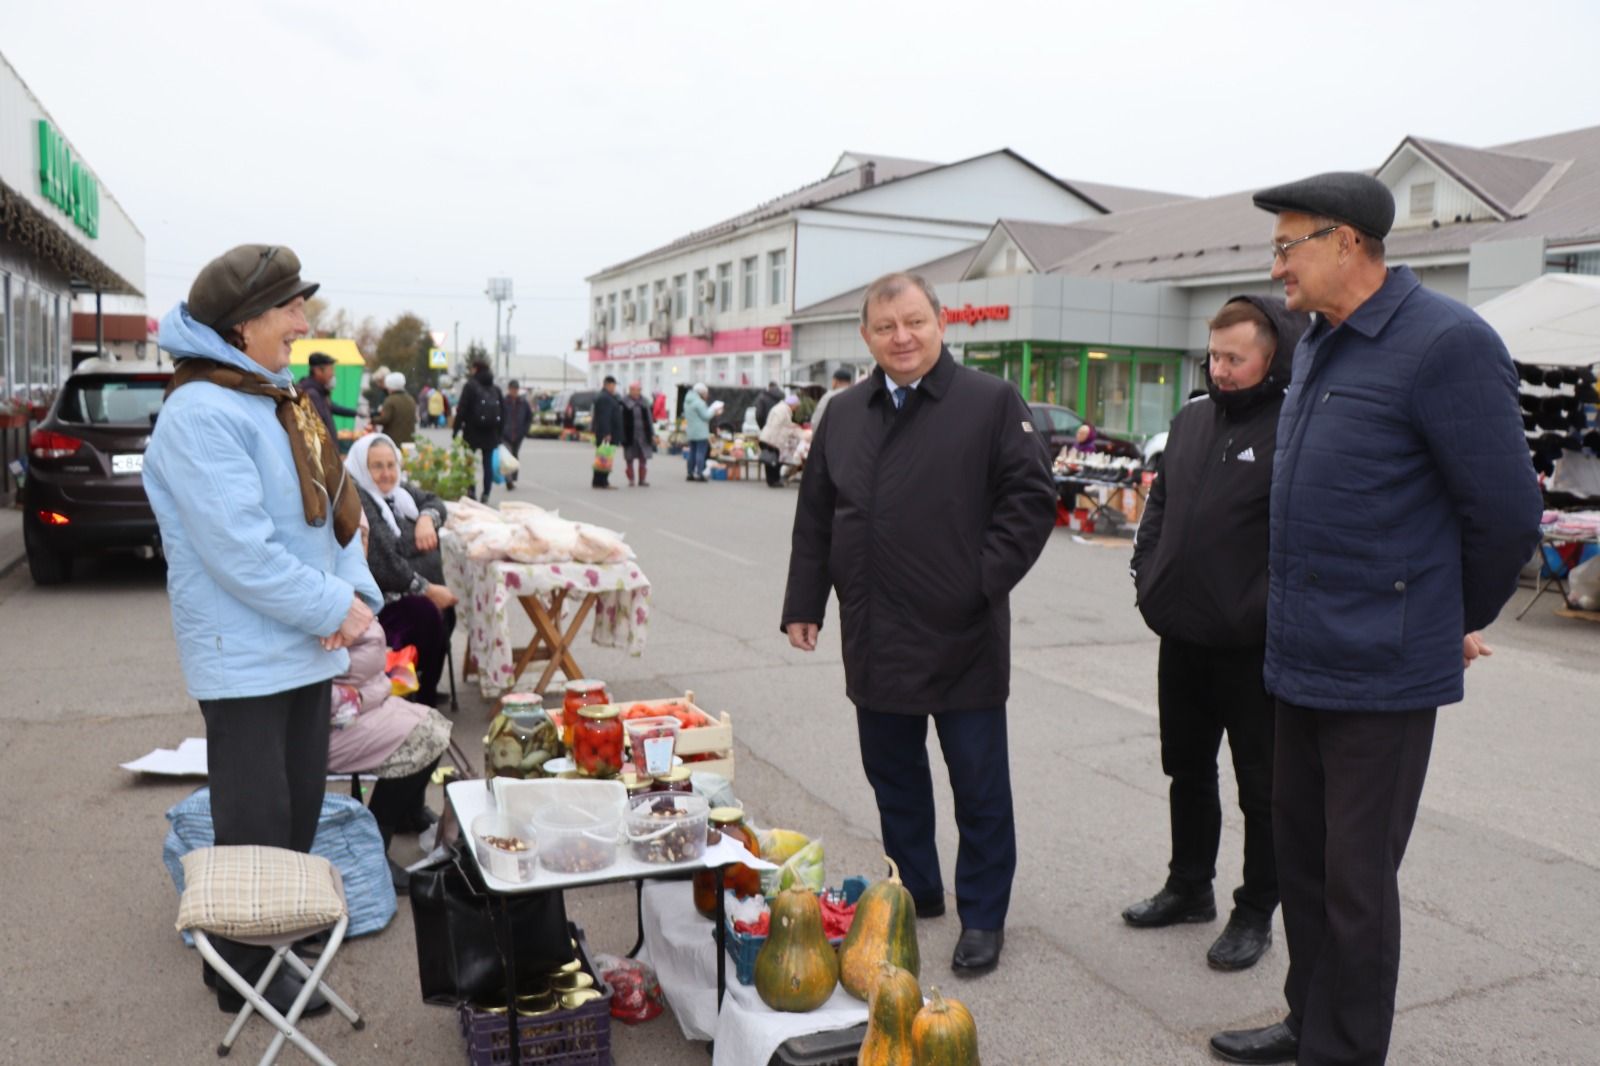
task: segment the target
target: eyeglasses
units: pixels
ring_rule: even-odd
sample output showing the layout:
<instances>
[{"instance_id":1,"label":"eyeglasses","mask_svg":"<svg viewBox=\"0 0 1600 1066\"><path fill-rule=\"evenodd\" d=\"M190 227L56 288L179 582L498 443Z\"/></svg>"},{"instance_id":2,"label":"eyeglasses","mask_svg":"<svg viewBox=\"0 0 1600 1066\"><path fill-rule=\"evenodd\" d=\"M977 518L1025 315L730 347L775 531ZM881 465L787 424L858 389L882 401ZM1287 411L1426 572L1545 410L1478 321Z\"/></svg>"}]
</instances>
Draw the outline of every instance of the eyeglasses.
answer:
<instances>
[{"instance_id":1,"label":"eyeglasses","mask_svg":"<svg viewBox=\"0 0 1600 1066\"><path fill-rule=\"evenodd\" d=\"M1297 245L1335 232L1340 226L1333 225L1304 236L1282 243L1274 242L1270 244L1273 254L1274 260L1287 260L1290 250Z\"/></svg>"}]
</instances>

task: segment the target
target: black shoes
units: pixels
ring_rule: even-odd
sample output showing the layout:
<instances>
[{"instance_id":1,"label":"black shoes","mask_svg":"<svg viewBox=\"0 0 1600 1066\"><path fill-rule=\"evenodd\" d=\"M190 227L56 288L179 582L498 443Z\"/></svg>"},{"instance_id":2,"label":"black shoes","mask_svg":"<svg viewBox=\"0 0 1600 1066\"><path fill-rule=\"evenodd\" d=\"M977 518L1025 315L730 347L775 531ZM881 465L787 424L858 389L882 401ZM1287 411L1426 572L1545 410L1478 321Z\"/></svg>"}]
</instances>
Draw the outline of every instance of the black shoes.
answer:
<instances>
[{"instance_id":1,"label":"black shoes","mask_svg":"<svg viewBox=\"0 0 1600 1066\"><path fill-rule=\"evenodd\" d=\"M1284 1023L1280 1022L1263 1028L1220 1032L1210 1038L1210 1047L1216 1056L1228 1062L1251 1064L1291 1063L1297 1059L1298 1041L1296 1034Z\"/></svg>"},{"instance_id":2,"label":"black shoes","mask_svg":"<svg viewBox=\"0 0 1600 1066\"><path fill-rule=\"evenodd\" d=\"M280 969L269 983L263 994L268 1003L281 1015L286 1015L303 987L301 979L286 970ZM216 985L216 995L219 1008L223 1013L236 1014L244 1007L244 998L228 984L219 978ZM300 1018L312 1017L325 1013L331 1009L331 1005L319 991L314 990Z\"/></svg>"},{"instance_id":3,"label":"black shoes","mask_svg":"<svg viewBox=\"0 0 1600 1066\"><path fill-rule=\"evenodd\" d=\"M1243 916L1235 909L1224 930L1208 951L1207 960L1211 968L1224 971L1244 970L1254 965L1270 946L1272 940L1270 919Z\"/></svg>"},{"instance_id":4,"label":"black shoes","mask_svg":"<svg viewBox=\"0 0 1600 1066\"><path fill-rule=\"evenodd\" d=\"M922 901L915 901L915 915L920 919L931 919L941 917L946 913L945 897L941 896L930 900Z\"/></svg>"},{"instance_id":5,"label":"black shoes","mask_svg":"<svg viewBox=\"0 0 1600 1066\"><path fill-rule=\"evenodd\" d=\"M952 969L960 976L977 976L991 971L997 966L1004 943L1004 930L963 929L953 954Z\"/></svg>"},{"instance_id":6,"label":"black shoes","mask_svg":"<svg viewBox=\"0 0 1600 1066\"><path fill-rule=\"evenodd\" d=\"M1132 926L1143 928L1163 927L1175 924L1207 922L1215 920L1216 910L1213 893L1208 887L1203 893L1183 894L1165 887L1154 896L1131 905L1122 912L1123 919Z\"/></svg>"}]
</instances>

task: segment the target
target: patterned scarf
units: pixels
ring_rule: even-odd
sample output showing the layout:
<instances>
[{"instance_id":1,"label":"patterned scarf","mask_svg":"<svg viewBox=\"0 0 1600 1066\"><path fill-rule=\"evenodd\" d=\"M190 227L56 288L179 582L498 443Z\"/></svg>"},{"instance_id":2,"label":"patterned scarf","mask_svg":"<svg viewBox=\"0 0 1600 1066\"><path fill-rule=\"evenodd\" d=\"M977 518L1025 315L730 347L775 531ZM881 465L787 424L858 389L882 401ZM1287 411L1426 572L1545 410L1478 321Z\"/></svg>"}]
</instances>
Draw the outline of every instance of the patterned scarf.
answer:
<instances>
[{"instance_id":1,"label":"patterned scarf","mask_svg":"<svg viewBox=\"0 0 1600 1066\"><path fill-rule=\"evenodd\" d=\"M268 397L275 401L277 417L288 436L299 482L306 523L315 528L325 525L331 508L336 539L342 548L358 533L362 510L356 490L349 483L334 440L328 436L326 427L307 397L274 384L260 376L213 360L195 357L179 361L167 393L193 381L203 381L244 393Z\"/></svg>"}]
</instances>

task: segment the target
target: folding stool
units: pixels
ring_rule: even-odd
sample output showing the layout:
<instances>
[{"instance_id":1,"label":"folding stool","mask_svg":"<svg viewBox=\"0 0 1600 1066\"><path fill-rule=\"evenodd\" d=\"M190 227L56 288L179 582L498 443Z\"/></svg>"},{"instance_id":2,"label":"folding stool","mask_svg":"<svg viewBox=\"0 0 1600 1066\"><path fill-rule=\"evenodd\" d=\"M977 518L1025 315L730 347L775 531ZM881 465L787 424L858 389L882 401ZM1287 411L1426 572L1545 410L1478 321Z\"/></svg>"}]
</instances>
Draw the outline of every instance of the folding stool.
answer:
<instances>
[{"instance_id":1,"label":"folding stool","mask_svg":"<svg viewBox=\"0 0 1600 1066\"><path fill-rule=\"evenodd\" d=\"M226 1056L252 1013L258 1013L278 1030L259 1064L272 1066L287 1039L320 1066L335 1064L295 1026L315 990L360 1031L366 1023L322 978L343 940L349 917L338 868L319 856L266 846L226 846L198 849L182 856L185 883L176 928L190 932L203 959L246 1001L217 1049L218 1056ZM275 950L254 988L216 950L210 935ZM279 1014L263 994L285 960L305 984L287 1014ZM329 938L312 969L290 950L295 941L330 929Z\"/></svg>"}]
</instances>

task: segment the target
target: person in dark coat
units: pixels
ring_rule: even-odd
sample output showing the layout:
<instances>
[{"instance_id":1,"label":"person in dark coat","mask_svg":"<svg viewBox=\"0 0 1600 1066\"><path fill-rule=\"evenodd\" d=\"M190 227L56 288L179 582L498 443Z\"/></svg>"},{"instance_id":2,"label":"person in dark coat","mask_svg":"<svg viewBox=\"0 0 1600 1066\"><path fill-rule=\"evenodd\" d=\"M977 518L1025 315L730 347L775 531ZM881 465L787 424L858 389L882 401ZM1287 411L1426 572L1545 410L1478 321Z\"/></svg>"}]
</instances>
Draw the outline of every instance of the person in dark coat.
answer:
<instances>
[{"instance_id":1,"label":"person in dark coat","mask_svg":"<svg viewBox=\"0 0 1600 1066\"><path fill-rule=\"evenodd\" d=\"M387 394L378 412L371 421L375 429L387 436L397 444L403 445L414 442L417 422L417 403L404 388L406 384L404 374L392 371L386 377L384 384Z\"/></svg>"},{"instance_id":2,"label":"person in dark coat","mask_svg":"<svg viewBox=\"0 0 1600 1066\"><path fill-rule=\"evenodd\" d=\"M769 381L767 387L758 395L755 407L755 419L759 429L764 429L769 415L777 404L784 402L786 394L776 381Z\"/></svg>"},{"instance_id":3,"label":"person in dark coat","mask_svg":"<svg viewBox=\"0 0 1600 1066\"><path fill-rule=\"evenodd\" d=\"M1171 845L1169 875L1160 892L1123 910L1123 920L1139 928L1215 920L1213 887L1222 820L1217 763L1221 735L1226 732L1236 775L1245 833L1243 883L1235 892L1232 916L1206 956L1213 969L1238 970L1254 965L1271 943L1271 916L1279 903L1271 818L1274 702L1262 682L1266 623L1269 492L1278 416L1290 377L1294 345L1310 323L1307 315L1287 311L1282 298L1246 296L1228 300L1209 324L1208 392L1183 406L1171 423L1163 470L1151 490L1137 533L1131 566L1137 589L1137 604L1150 628L1161 637L1158 680L1162 768L1169 778Z\"/></svg>"},{"instance_id":4,"label":"person in dark coat","mask_svg":"<svg viewBox=\"0 0 1600 1066\"><path fill-rule=\"evenodd\" d=\"M1289 965L1285 988L1289 1016L1271 1027L1216 1033L1211 1048L1232 1062L1384 1063L1390 1041L1400 957L1400 903L1397 879L1426 776L1438 706L1463 699L1463 670L1487 650L1480 636L1510 596L1538 541L1542 502L1524 440L1513 365L1499 335L1471 309L1422 287L1410 269L1385 267L1383 241L1394 219L1394 201L1386 185L1367 175L1337 172L1256 193L1255 204L1274 213L1272 278L1283 282L1288 308L1319 316L1296 347L1292 383L1280 415L1271 494L1265 683L1276 699L1273 825Z\"/></svg>"},{"instance_id":5,"label":"person in dark coat","mask_svg":"<svg viewBox=\"0 0 1600 1066\"><path fill-rule=\"evenodd\" d=\"M512 380L507 383L506 393L502 402L503 414L502 439L514 457L520 459L520 449L533 422L533 410L526 397L521 394L518 381ZM508 492L515 488L516 474L508 474L505 479Z\"/></svg>"},{"instance_id":6,"label":"person in dark coat","mask_svg":"<svg viewBox=\"0 0 1600 1066\"><path fill-rule=\"evenodd\" d=\"M648 459L654 454L656 441L652 413L652 403L643 398L641 382L634 382L629 385L628 395L623 401L623 424L621 438L623 447L628 481L630 486L648 487L647 474ZM638 474L636 482L634 468L637 461Z\"/></svg>"},{"instance_id":7,"label":"person in dark coat","mask_svg":"<svg viewBox=\"0 0 1600 1066\"><path fill-rule=\"evenodd\" d=\"M463 438L470 447L482 454L482 490L479 500L487 505L494 478L494 452L502 440L503 406L500 390L493 384L493 376L487 361L480 359L472 364L472 374L464 384L456 408L453 435Z\"/></svg>"},{"instance_id":8,"label":"person in dark coat","mask_svg":"<svg viewBox=\"0 0 1600 1066\"><path fill-rule=\"evenodd\" d=\"M956 901L963 929L952 960L957 971L980 974L998 964L1016 859L1006 728L1010 662L1009 593L1036 561L1054 526L1055 498L1049 456L1020 394L1010 382L958 365L943 344L944 327L934 289L917 275L891 274L872 283L863 302L861 334L878 365L868 380L836 395L813 438L795 515L782 627L794 648L814 651L831 589L837 591L847 696L855 706L864 769L876 795L886 852L897 864L922 918L944 913L944 892L935 842L932 784L925 743L930 716L938 732L955 799L960 844L956 866Z\"/></svg>"},{"instance_id":9,"label":"person in dark coat","mask_svg":"<svg viewBox=\"0 0 1600 1066\"><path fill-rule=\"evenodd\" d=\"M333 420L334 415L356 418L358 414L355 409L333 403L331 399L331 392L336 372L336 360L325 352L313 352L308 358L308 374L297 383L297 390L308 398L324 423L330 440L338 441L338 437Z\"/></svg>"},{"instance_id":10,"label":"person in dark coat","mask_svg":"<svg viewBox=\"0 0 1600 1066\"><path fill-rule=\"evenodd\" d=\"M607 444L620 447L624 431L623 406L617 395L617 383L615 378L608 375L604 380L602 389L596 396L592 409L591 428L596 446ZM594 469L591 487L599 489L614 488L609 483L609 470Z\"/></svg>"}]
</instances>

